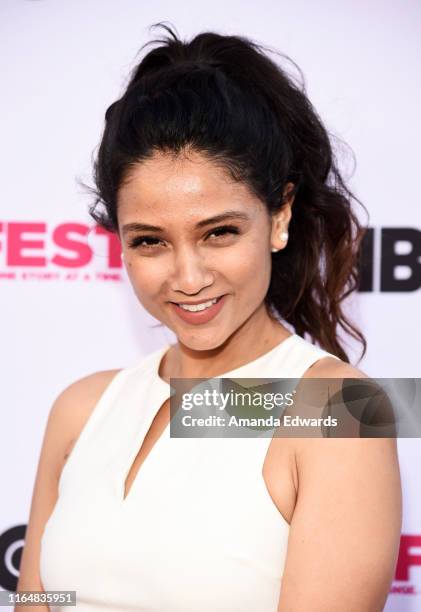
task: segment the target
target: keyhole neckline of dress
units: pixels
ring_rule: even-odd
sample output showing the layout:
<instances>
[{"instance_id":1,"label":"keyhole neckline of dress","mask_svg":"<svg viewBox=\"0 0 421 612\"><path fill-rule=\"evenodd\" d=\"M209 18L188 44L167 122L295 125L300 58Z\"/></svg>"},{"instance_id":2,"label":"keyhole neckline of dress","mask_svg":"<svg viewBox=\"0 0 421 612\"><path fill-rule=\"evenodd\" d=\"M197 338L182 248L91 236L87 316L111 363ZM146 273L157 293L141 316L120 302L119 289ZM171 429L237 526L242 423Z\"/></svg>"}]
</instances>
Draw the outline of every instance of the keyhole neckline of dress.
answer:
<instances>
[{"instance_id":1,"label":"keyhole neckline of dress","mask_svg":"<svg viewBox=\"0 0 421 612\"><path fill-rule=\"evenodd\" d=\"M132 496L146 464L150 461L150 457L155 455L157 447L167 438L171 423L171 418L155 442L138 469L127 494L125 496L126 481L136 457L140 449L156 415L164 402L170 398L170 383L166 381L160 376L159 372L164 356L171 346L171 344L167 344L157 351L156 356L152 364L152 372L153 384L157 384L157 396L152 395L154 399L159 398L157 411L153 412L144 431L144 435L136 440L136 447L131 454L128 466L124 473L120 496L120 502L124 507ZM234 376L238 377L246 367L250 367L254 368L260 365L278 351L287 348L290 343L301 337L296 334L292 333L273 348L260 356L234 369L212 377L213 378L225 378Z\"/></svg>"}]
</instances>

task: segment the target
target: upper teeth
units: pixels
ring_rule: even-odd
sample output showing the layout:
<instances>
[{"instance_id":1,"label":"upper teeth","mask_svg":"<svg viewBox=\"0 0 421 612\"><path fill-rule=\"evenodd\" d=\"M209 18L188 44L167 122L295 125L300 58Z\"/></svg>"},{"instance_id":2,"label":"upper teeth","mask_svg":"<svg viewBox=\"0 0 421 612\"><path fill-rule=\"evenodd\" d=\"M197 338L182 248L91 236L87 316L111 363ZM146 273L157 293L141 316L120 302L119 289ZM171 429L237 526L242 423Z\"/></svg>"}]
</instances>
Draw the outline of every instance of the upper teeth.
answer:
<instances>
[{"instance_id":1,"label":"upper teeth","mask_svg":"<svg viewBox=\"0 0 421 612\"><path fill-rule=\"evenodd\" d=\"M182 308L186 310L194 312L203 310L209 307L215 303L217 302L218 298L216 298L212 300L207 302L195 305L179 304L178 305Z\"/></svg>"}]
</instances>

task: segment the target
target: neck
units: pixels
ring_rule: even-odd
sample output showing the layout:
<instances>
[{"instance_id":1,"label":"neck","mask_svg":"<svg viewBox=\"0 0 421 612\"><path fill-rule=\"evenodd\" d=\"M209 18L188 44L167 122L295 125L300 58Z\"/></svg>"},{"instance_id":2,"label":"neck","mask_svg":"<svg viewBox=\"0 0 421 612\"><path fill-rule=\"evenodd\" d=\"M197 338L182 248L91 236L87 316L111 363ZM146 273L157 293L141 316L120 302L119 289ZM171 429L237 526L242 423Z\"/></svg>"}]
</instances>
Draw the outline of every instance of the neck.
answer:
<instances>
[{"instance_id":1,"label":"neck","mask_svg":"<svg viewBox=\"0 0 421 612\"><path fill-rule=\"evenodd\" d=\"M198 350L192 349L179 341L169 349L161 363L159 374L163 379L169 381L170 377L179 378L210 378L238 368L258 358L271 350L292 334L280 322L272 319L268 314L265 308L256 313L246 321L222 344L214 349L206 350Z\"/></svg>"}]
</instances>

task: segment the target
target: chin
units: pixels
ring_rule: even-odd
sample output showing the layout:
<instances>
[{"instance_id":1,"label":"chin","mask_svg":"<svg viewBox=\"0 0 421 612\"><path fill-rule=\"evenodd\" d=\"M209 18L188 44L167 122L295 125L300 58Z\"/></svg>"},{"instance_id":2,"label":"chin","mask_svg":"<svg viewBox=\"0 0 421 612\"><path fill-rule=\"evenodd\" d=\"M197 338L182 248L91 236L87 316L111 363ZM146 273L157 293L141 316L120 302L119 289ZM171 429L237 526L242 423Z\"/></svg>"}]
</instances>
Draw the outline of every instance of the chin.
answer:
<instances>
[{"instance_id":1,"label":"chin","mask_svg":"<svg viewBox=\"0 0 421 612\"><path fill-rule=\"evenodd\" d=\"M202 335L198 331L190 333L184 333L176 334L179 342L190 349L198 351L209 351L221 347L229 336L223 336L213 332L207 332Z\"/></svg>"}]
</instances>

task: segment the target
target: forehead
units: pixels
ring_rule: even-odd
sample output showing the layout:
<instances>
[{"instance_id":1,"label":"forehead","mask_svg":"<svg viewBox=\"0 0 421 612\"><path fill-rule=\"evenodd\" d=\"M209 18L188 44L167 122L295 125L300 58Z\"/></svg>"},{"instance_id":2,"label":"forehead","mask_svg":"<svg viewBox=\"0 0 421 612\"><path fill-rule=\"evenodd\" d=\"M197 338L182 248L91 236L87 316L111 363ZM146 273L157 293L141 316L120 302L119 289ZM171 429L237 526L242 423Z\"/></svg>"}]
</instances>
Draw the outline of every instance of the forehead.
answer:
<instances>
[{"instance_id":1,"label":"forehead","mask_svg":"<svg viewBox=\"0 0 421 612\"><path fill-rule=\"evenodd\" d=\"M255 207L258 201L246 184L234 181L227 171L199 153L189 152L177 156L158 152L150 159L135 165L118 192L118 214L121 221L134 214L149 213L164 218L182 214L197 217L203 216L204 211L220 212L224 208L230 208L233 204L246 208Z\"/></svg>"}]
</instances>

